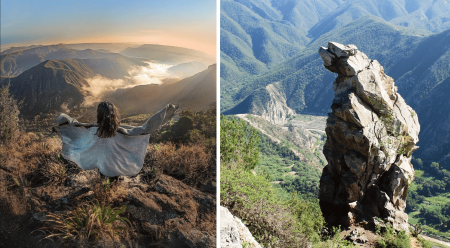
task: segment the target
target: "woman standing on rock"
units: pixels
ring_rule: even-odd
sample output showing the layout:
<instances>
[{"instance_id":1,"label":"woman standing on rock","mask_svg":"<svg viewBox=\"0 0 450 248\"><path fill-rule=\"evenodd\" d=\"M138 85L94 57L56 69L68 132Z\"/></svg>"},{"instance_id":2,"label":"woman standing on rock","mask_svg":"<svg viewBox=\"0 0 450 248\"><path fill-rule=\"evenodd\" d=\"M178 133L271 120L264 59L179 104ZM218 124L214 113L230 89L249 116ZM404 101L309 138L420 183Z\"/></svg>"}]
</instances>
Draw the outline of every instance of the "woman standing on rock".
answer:
<instances>
[{"instance_id":1,"label":"woman standing on rock","mask_svg":"<svg viewBox=\"0 0 450 248\"><path fill-rule=\"evenodd\" d=\"M59 125L53 129L61 138L63 143L62 152L64 158L74 162L80 167L85 170L98 168L102 174L109 177L113 177L122 175L129 176L133 176L139 173L143 165L145 155L149 141L150 133L171 120L177 107L171 104L169 104L152 116L141 126L133 127L135 126L120 125L120 118L118 110L115 105L107 101L103 101L98 105L97 112L97 123L81 123L65 114L60 114L57 120Z\"/></svg>"}]
</instances>

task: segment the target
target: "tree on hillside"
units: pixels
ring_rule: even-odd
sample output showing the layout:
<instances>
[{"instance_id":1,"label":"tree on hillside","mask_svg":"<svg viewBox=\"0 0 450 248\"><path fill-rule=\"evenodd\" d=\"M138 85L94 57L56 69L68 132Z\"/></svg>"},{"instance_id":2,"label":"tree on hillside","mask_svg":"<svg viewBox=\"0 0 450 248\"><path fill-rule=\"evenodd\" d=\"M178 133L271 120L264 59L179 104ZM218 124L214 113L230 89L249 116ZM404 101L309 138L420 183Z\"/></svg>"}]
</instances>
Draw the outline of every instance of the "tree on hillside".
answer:
<instances>
[{"instance_id":1,"label":"tree on hillside","mask_svg":"<svg viewBox=\"0 0 450 248\"><path fill-rule=\"evenodd\" d=\"M220 127L221 129L220 136L221 161L227 163L234 163L243 165L246 170L254 169L258 163L259 159L259 154L260 152L258 146L260 142L259 136L256 130L242 120L237 118L229 118L222 115Z\"/></svg>"},{"instance_id":2,"label":"tree on hillside","mask_svg":"<svg viewBox=\"0 0 450 248\"><path fill-rule=\"evenodd\" d=\"M17 101L10 95L9 90L9 84L0 88L0 145L6 145L10 143L13 139L15 134L19 129L18 125L19 117L19 109Z\"/></svg>"}]
</instances>

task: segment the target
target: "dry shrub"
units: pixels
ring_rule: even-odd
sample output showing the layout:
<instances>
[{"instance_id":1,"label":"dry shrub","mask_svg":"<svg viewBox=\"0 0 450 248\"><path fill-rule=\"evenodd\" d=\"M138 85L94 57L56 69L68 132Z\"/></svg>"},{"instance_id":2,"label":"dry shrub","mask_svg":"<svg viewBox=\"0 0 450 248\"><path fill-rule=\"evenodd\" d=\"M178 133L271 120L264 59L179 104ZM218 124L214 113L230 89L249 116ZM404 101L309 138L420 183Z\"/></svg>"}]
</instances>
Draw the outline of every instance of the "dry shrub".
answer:
<instances>
[{"instance_id":1,"label":"dry shrub","mask_svg":"<svg viewBox=\"0 0 450 248\"><path fill-rule=\"evenodd\" d=\"M32 181L33 185L45 184L46 185L52 184L63 185L68 176L67 171L67 170L64 164L59 163L52 161L47 162L49 163L45 163L40 166L32 173L28 174L28 178Z\"/></svg>"},{"instance_id":2,"label":"dry shrub","mask_svg":"<svg viewBox=\"0 0 450 248\"><path fill-rule=\"evenodd\" d=\"M0 163L3 168L10 171L15 171L25 173L33 172L37 167L50 161L59 162L56 157L61 151L61 142L59 138L44 138L40 135L37 135L33 133L20 133L16 140L7 146L0 146L0 154L2 154Z\"/></svg>"},{"instance_id":3,"label":"dry shrub","mask_svg":"<svg viewBox=\"0 0 450 248\"><path fill-rule=\"evenodd\" d=\"M25 197L25 193L27 188L51 179L57 181L63 180L60 171L63 162L56 160L56 154L59 154L61 147L60 140L53 138L43 138L39 135L32 133L25 133L21 132L8 146L0 145L0 188L0 202L2 202L2 209L4 213L13 215L24 214L29 206ZM42 172L48 170L46 175Z\"/></svg>"},{"instance_id":4,"label":"dry shrub","mask_svg":"<svg viewBox=\"0 0 450 248\"><path fill-rule=\"evenodd\" d=\"M18 123L19 119L19 105L15 99L10 95L9 90L9 84L0 88L0 145L7 145L15 140L16 136L19 131Z\"/></svg>"},{"instance_id":5,"label":"dry shrub","mask_svg":"<svg viewBox=\"0 0 450 248\"><path fill-rule=\"evenodd\" d=\"M27 205L25 204L27 200L24 195L23 195L19 193L15 193L15 190L12 189L8 190L6 184L7 183L2 183L0 186L3 190L0 190L0 209L5 213L12 215L22 215L26 213L28 209L27 210Z\"/></svg>"},{"instance_id":6,"label":"dry shrub","mask_svg":"<svg viewBox=\"0 0 450 248\"><path fill-rule=\"evenodd\" d=\"M164 173L183 181L188 184L193 185L202 180L206 177L212 164L211 161L213 155L207 151L202 144L179 145L179 149L174 143L164 143L162 144L149 145L147 152L156 166L158 168Z\"/></svg>"},{"instance_id":7,"label":"dry shrub","mask_svg":"<svg viewBox=\"0 0 450 248\"><path fill-rule=\"evenodd\" d=\"M120 202L121 202L126 198L128 193L126 189L119 184L118 181L112 182L109 178L105 177L104 178L98 181L95 185L93 189L94 195L94 199L106 204L114 204Z\"/></svg>"},{"instance_id":8,"label":"dry shrub","mask_svg":"<svg viewBox=\"0 0 450 248\"><path fill-rule=\"evenodd\" d=\"M111 189L109 196L110 195L111 202L120 202L127 197L128 193L127 189L124 188L119 185L114 185Z\"/></svg>"}]
</instances>

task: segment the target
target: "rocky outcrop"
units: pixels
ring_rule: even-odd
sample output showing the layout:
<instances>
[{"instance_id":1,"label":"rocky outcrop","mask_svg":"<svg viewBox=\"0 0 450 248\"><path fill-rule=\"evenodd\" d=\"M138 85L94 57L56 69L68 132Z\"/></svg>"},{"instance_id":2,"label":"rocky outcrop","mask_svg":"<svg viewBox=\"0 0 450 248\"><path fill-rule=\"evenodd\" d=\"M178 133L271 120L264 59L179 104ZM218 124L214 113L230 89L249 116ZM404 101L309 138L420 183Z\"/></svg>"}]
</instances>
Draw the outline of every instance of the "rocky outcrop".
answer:
<instances>
[{"instance_id":1,"label":"rocky outcrop","mask_svg":"<svg viewBox=\"0 0 450 248\"><path fill-rule=\"evenodd\" d=\"M339 74L334 83L335 97L331 106L332 110L328 117L326 130L327 140L324 149L324 154L328 162L321 177L319 195L321 209L328 224L349 226L356 223L373 223L373 218L378 217L392 222L395 229L400 230L408 230L408 217L405 212L407 191L409 186L414 179L414 170L410 161L412 152L416 150L420 128L416 112L411 108L397 92L393 79L385 74L382 66L375 60L371 60L354 45L346 45L330 42L327 48L321 47L319 53L324 61L324 65L329 71Z\"/></svg>"},{"instance_id":2,"label":"rocky outcrop","mask_svg":"<svg viewBox=\"0 0 450 248\"><path fill-rule=\"evenodd\" d=\"M232 215L230 211L227 208L220 206L220 247L233 248L242 248L244 244L247 244L249 248L262 248L256 241L250 232L248 228L244 225L240 219Z\"/></svg>"},{"instance_id":3,"label":"rocky outcrop","mask_svg":"<svg viewBox=\"0 0 450 248\"><path fill-rule=\"evenodd\" d=\"M265 119L274 124L282 125L286 123L290 116L295 115L295 111L288 107L286 103L286 97L283 91L279 90L277 86L280 84L278 83L274 84L268 84L265 88L270 97L268 99L265 103L261 114Z\"/></svg>"},{"instance_id":4,"label":"rocky outcrop","mask_svg":"<svg viewBox=\"0 0 450 248\"><path fill-rule=\"evenodd\" d=\"M287 98L282 87L281 83L277 82L277 83L267 85L266 87L260 88L256 90L239 104L235 107L230 110L223 112L227 115L244 114L252 114L256 115L261 116L268 121L273 124L278 125L284 125L288 121L290 116L296 115L296 112L287 105Z\"/></svg>"},{"instance_id":5,"label":"rocky outcrop","mask_svg":"<svg viewBox=\"0 0 450 248\"><path fill-rule=\"evenodd\" d=\"M215 212L216 210L214 194L203 192L187 185L167 175L162 174L153 181L153 185L143 184L139 174L136 178L123 177L122 175L119 179L121 186L127 190L127 194L125 199L128 203L127 212L133 220L140 224L141 237L147 236L156 239L159 237L159 244L163 244L167 247L177 247L204 248L215 247L216 243L215 222Z\"/></svg>"},{"instance_id":6,"label":"rocky outcrop","mask_svg":"<svg viewBox=\"0 0 450 248\"><path fill-rule=\"evenodd\" d=\"M216 247L216 211L215 190L212 192L190 186L168 175L157 173L150 173L142 171L135 177L120 176L116 178L111 178L110 184L104 184L106 178L100 174L98 169L84 171L77 168L75 164L69 162L68 169L68 175L63 184L46 184L31 188L24 188L25 202L25 208L29 209L24 218L34 230L44 225L49 213L67 213L83 205L101 198L107 200L107 205L118 207L126 205L126 209L123 215L132 223L127 226L129 238L136 247L179 247L202 248ZM44 235L35 235L37 240L41 239L50 233ZM45 244L38 243L35 247L46 247ZM0 232L0 236L3 240L6 236Z\"/></svg>"}]
</instances>

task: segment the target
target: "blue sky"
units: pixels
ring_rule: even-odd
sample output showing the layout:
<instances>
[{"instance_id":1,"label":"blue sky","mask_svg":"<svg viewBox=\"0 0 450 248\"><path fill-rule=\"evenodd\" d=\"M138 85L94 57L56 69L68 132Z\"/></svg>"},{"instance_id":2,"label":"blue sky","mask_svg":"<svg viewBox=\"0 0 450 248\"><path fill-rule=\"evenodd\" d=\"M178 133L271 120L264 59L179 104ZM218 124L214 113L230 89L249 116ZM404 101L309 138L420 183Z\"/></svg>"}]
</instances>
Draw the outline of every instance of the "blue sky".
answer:
<instances>
[{"instance_id":1,"label":"blue sky","mask_svg":"<svg viewBox=\"0 0 450 248\"><path fill-rule=\"evenodd\" d=\"M215 54L216 34L216 0L173 0L163 1L151 0L143 1L85 0L67 1L45 0L41 1L21 0L13 0L9 1L1 1L1 46L22 45L68 43L104 42L149 43L183 46Z\"/></svg>"}]
</instances>

